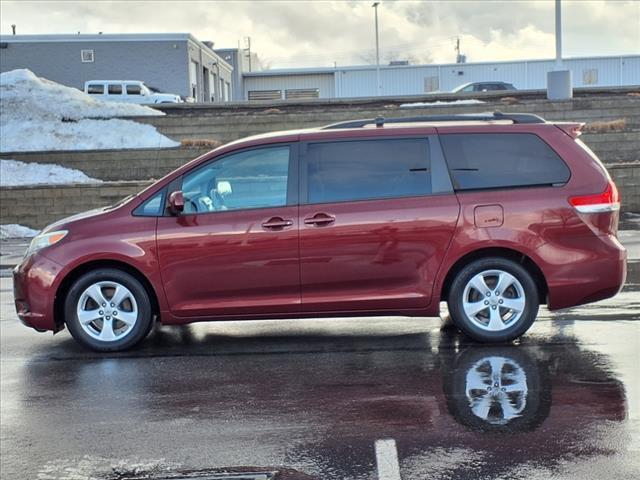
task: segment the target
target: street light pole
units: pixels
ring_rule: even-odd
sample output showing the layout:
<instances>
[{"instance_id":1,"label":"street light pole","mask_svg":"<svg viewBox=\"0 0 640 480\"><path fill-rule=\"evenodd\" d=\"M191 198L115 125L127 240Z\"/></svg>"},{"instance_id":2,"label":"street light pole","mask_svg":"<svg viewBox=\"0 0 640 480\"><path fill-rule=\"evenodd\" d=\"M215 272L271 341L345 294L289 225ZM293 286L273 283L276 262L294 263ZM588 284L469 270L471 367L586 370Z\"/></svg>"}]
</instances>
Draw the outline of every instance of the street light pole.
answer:
<instances>
[{"instance_id":1,"label":"street light pole","mask_svg":"<svg viewBox=\"0 0 640 480\"><path fill-rule=\"evenodd\" d=\"M556 69L560 70L562 66L562 32L561 9L561 0L555 0L555 29L556 51Z\"/></svg>"},{"instance_id":2,"label":"street light pole","mask_svg":"<svg viewBox=\"0 0 640 480\"><path fill-rule=\"evenodd\" d=\"M555 65L551 71L547 72L547 98L551 100L567 100L573 98L572 83L572 72L564 67L562 63L562 27L561 0L555 0L555 36L556 56Z\"/></svg>"},{"instance_id":3,"label":"street light pole","mask_svg":"<svg viewBox=\"0 0 640 480\"><path fill-rule=\"evenodd\" d=\"M382 89L380 75L379 43L378 18L378 7L381 2L374 2L372 5L375 11L375 32L376 54L376 93L379 97L382 93Z\"/></svg>"}]
</instances>

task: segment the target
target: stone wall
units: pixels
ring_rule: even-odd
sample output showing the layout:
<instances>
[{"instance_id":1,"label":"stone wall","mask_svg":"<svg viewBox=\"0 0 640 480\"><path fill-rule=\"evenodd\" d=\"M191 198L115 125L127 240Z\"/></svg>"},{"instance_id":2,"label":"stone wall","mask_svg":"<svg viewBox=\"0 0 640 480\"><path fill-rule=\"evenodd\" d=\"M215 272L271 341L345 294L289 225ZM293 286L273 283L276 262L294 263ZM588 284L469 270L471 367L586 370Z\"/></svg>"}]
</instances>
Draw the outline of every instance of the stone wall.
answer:
<instances>
[{"instance_id":1,"label":"stone wall","mask_svg":"<svg viewBox=\"0 0 640 480\"><path fill-rule=\"evenodd\" d=\"M296 103L162 106L167 116L137 118L138 121L154 125L164 134L176 140L201 139L227 142L249 135L273 131L317 126L355 118L394 117L470 113L494 111L535 113L550 120L590 122L626 119L625 130L584 134L582 138L604 162L621 190L624 211L640 212L640 95L624 91L614 95L606 92L590 96L581 96L565 102L549 102L538 95L516 94L509 101L495 94L481 96L486 103L407 108L399 107L403 102L434 101L434 97L392 99L386 98L300 102ZM210 148L157 149L63 152L0 153L0 157L39 163L53 163L81 170L92 177L107 181L98 185L43 186L0 189L0 223L16 223L39 228L61 217L92 208L110 204L127 195L139 191L152 179L161 177L190 160L206 152Z\"/></svg>"},{"instance_id":2,"label":"stone wall","mask_svg":"<svg viewBox=\"0 0 640 480\"><path fill-rule=\"evenodd\" d=\"M609 165L607 168L618 188L621 195L621 210L624 212L635 212L640 213L640 163L636 163Z\"/></svg>"},{"instance_id":3,"label":"stone wall","mask_svg":"<svg viewBox=\"0 0 640 480\"><path fill-rule=\"evenodd\" d=\"M0 191L0 224L19 224L33 228L39 229L61 218L88 210L110 205L127 196L138 192L145 188L150 182L131 181L127 182L111 182L99 184L76 184L57 186L3 187Z\"/></svg>"},{"instance_id":4,"label":"stone wall","mask_svg":"<svg viewBox=\"0 0 640 480\"><path fill-rule=\"evenodd\" d=\"M621 94L616 96L599 96L575 99L561 102L513 97L506 103L499 98L487 98L484 104L460 104L406 108L399 107L407 100L391 99L352 102L348 101L314 104L239 105L235 106L186 106L162 108L168 114L161 117L141 117L137 121L154 125L160 132L176 140L191 139L208 139L226 142L251 135L273 131L314 127L356 118L401 117L424 115L449 115L493 111L534 113L552 121L564 121L587 122L615 120L625 117L628 132L637 139L640 135L640 95ZM435 100L428 97L421 97L419 101L426 102Z\"/></svg>"},{"instance_id":5,"label":"stone wall","mask_svg":"<svg viewBox=\"0 0 640 480\"><path fill-rule=\"evenodd\" d=\"M0 189L1 224L16 223L38 229L61 218L87 210L112 204L128 195L139 192L148 185L150 181L132 181L128 182L106 182L101 184L53 186L9 187ZM640 163L611 165L607 168L618 186L622 197L622 211L640 212Z\"/></svg>"},{"instance_id":6,"label":"stone wall","mask_svg":"<svg viewBox=\"0 0 640 480\"><path fill-rule=\"evenodd\" d=\"M90 177L107 181L118 181L158 179L180 166L212 149L209 148L170 148L168 149L142 149L120 150L26 152L1 153L0 158L8 158L28 163L49 163L80 170Z\"/></svg>"}]
</instances>

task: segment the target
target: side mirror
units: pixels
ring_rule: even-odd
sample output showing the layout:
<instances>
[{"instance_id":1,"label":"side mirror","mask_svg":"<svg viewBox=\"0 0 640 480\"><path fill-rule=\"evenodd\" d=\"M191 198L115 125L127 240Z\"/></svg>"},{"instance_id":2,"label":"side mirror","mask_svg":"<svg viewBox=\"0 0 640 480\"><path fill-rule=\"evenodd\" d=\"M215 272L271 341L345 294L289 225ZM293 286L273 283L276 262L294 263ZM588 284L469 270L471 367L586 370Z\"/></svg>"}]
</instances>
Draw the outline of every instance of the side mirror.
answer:
<instances>
[{"instance_id":1,"label":"side mirror","mask_svg":"<svg viewBox=\"0 0 640 480\"><path fill-rule=\"evenodd\" d=\"M176 215L184 211L184 197L182 191L175 191L170 194L169 199L169 209L172 214Z\"/></svg>"}]
</instances>

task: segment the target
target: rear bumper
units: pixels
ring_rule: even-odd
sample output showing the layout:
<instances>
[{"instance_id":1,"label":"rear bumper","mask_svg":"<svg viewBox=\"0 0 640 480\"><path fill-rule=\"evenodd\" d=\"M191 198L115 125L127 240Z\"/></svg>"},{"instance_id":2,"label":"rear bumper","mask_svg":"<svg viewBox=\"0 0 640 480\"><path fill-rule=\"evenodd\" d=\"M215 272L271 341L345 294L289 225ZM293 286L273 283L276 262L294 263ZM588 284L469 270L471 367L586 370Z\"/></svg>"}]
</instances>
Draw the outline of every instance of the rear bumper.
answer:
<instances>
[{"instance_id":1,"label":"rear bumper","mask_svg":"<svg viewBox=\"0 0 640 480\"><path fill-rule=\"evenodd\" d=\"M61 329L56 326L54 315L55 296L59 282L62 266L39 254L34 254L26 259L19 265L14 268L13 275L14 303L19 320L25 325L40 331L45 330L57 331Z\"/></svg>"},{"instance_id":2,"label":"rear bumper","mask_svg":"<svg viewBox=\"0 0 640 480\"><path fill-rule=\"evenodd\" d=\"M604 236L591 236L568 239L560 245L544 244L537 252L544 264L543 270L545 274L549 292L548 309L553 310L572 307L601 300L615 296L623 287L626 279L627 271L627 251L613 235Z\"/></svg>"}]
</instances>

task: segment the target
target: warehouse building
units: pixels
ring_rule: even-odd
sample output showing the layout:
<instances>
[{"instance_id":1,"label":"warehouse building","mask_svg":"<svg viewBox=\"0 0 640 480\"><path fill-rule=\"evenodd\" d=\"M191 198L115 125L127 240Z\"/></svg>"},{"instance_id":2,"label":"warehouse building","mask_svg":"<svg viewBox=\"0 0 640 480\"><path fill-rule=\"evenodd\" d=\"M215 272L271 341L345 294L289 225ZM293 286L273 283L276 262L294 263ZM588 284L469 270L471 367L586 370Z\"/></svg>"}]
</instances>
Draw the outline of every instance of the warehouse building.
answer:
<instances>
[{"instance_id":1,"label":"warehouse building","mask_svg":"<svg viewBox=\"0 0 640 480\"><path fill-rule=\"evenodd\" d=\"M547 73L554 69L555 60L525 60L496 62L417 65L387 65L380 68L382 96L418 95L437 91L448 92L464 83L475 82L502 81L513 84L517 89L546 89ZM244 99L249 100L267 100L313 98L347 98L376 96L376 66L366 66L272 70L244 73ZM611 87L640 85L640 55L573 58L563 60L564 66L572 71L573 87Z\"/></svg>"},{"instance_id":2,"label":"warehouse building","mask_svg":"<svg viewBox=\"0 0 640 480\"><path fill-rule=\"evenodd\" d=\"M149 86L164 92L177 94L184 98L190 97L199 102L228 101L233 97L232 83L233 67L214 51L212 42L201 42L188 33L171 34L124 34L28 35L0 36L0 72L27 67L37 75L65 85L83 89L85 80L142 80Z\"/></svg>"},{"instance_id":3,"label":"warehouse building","mask_svg":"<svg viewBox=\"0 0 640 480\"><path fill-rule=\"evenodd\" d=\"M82 89L86 80L140 80L161 91L192 98L198 102L259 101L371 97L377 95L375 65L322 68L303 68L262 70L256 54L240 48L214 49L213 42L199 40L187 33L172 34L20 35L0 37L0 72L27 67L39 76L70 86ZM518 89L546 89L547 73L554 69L555 60L524 60L495 62L411 65L406 62L395 62L380 67L382 96L417 95L434 92L448 92L464 83L496 81L511 83ZM564 66L572 70L573 87L611 87L640 85L640 55L572 58L564 60Z\"/></svg>"}]
</instances>

